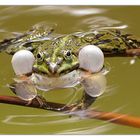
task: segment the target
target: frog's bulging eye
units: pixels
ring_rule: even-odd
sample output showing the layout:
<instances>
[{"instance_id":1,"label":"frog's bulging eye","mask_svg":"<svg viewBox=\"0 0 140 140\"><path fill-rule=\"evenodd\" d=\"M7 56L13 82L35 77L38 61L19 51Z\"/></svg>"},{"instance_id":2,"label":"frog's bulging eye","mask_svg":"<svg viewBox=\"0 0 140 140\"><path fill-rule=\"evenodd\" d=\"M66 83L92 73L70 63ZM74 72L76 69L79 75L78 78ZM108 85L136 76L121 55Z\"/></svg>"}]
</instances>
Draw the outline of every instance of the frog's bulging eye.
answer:
<instances>
[{"instance_id":1,"label":"frog's bulging eye","mask_svg":"<svg viewBox=\"0 0 140 140\"><path fill-rule=\"evenodd\" d=\"M71 57L71 52L72 51L68 50L64 52L65 56L69 57L70 55Z\"/></svg>"},{"instance_id":2,"label":"frog's bulging eye","mask_svg":"<svg viewBox=\"0 0 140 140\"><path fill-rule=\"evenodd\" d=\"M66 55L69 56L71 55L71 52L69 51L67 51Z\"/></svg>"},{"instance_id":3,"label":"frog's bulging eye","mask_svg":"<svg viewBox=\"0 0 140 140\"><path fill-rule=\"evenodd\" d=\"M43 58L43 54L42 53L38 53L36 56L38 60L42 60Z\"/></svg>"},{"instance_id":4,"label":"frog's bulging eye","mask_svg":"<svg viewBox=\"0 0 140 140\"><path fill-rule=\"evenodd\" d=\"M37 54L37 58L39 58L40 60L41 56L40 54L39 54Z\"/></svg>"}]
</instances>

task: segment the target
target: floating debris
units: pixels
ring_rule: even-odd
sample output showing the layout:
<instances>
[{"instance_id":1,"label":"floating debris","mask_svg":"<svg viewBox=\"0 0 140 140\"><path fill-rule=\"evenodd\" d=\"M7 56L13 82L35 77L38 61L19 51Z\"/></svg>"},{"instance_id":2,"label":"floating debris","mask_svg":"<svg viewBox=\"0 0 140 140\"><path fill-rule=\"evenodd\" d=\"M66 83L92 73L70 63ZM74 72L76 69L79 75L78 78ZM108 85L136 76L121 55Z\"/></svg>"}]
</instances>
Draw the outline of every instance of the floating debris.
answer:
<instances>
[{"instance_id":1,"label":"floating debris","mask_svg":"<svg viewBox=\"0 0 140 140\"><path fill-rule=\"evenodd\" d=\"M135 56L130 60L130 65L131 65L135 64L136 60L136 59L139 57Z\"/></svg>"}]
</instances>

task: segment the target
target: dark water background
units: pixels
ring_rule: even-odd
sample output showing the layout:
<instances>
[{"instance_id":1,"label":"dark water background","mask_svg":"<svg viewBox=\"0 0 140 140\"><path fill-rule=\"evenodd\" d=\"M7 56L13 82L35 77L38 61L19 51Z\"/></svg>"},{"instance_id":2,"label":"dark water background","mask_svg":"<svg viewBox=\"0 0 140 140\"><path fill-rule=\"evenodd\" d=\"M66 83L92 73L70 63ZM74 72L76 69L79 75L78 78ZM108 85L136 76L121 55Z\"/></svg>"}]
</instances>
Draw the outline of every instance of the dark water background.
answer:
<instances>
[{"instance_id":1,"label":"dark water background","mask_svg":"<svg viewBox=\"0 0 140 140\"><path fill-rule=\"evenodd\" d=\"M127 25L126 31L135 34L136 36L140 36L139 28L140 22L139 16L140 12L140 7L138 6L78 6L0 6L0 40L1 40L10 36L12 32L23 32L27 30L32 26L40 22L44 21L50 24L50 25L57 24L55 32L62 34L67 34L79 31L86 31L90 30L99 26L112 26ZM66 115L59 113L31 108L24 107L4 104L0 104L0 134L140 134L140 129L135 128L126 126L118 125L107 122L96 120L85 119L81 119L78 117L74 117L70 118ZM136 59L136 61L133 65L129 62L134 58L123 58L106 58L105 61L111 66L111 70L107 76L107 89L105 93L92 105L102 111L112 111L116 112L129 114L137 116L140 116L140 108L139 110L140 103L139 101L140 97L140 86L139 88L140 80L140 60ZM11 56L1 52L0 57L0 95L12 95L12 93L6 86L7 83L11 83L14 75L11 65ZM73 96L73 92L69 89L65 90L51 91L45 96L50 100L56 102L66 103L70 101ZM76 96L77 98L81 94L80 90Z\"/></svg>"}]
</instances>

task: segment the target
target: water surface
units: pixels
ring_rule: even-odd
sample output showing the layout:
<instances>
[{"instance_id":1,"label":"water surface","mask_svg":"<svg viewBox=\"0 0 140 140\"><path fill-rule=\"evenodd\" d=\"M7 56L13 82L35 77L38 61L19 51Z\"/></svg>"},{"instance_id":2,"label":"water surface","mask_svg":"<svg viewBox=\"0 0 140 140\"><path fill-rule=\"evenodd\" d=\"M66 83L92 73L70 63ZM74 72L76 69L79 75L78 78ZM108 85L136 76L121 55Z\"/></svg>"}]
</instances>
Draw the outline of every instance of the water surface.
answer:
<instances>
[{"instance_id":1,"label":"water surface","mask_svg":"<svg viewBox=\"0 0 140 140\"><path fill-rule=\"evenodd\" d=\"M61 34L67 34L80 31L88 31L94 28L96 29L100 26L113 26L126 25L128 26L125 30L134 34L137 36L140 36L139 28L140 22L139 15L140 11L140 7L125 6L56 6L0 6L0 40L9 37L14 33L24 32L30 28L35 24L42 22L46 22L50 25L57 25L54 32ZM19 106L3 104L0 104L0 134L140 134L140 129L135 128L131 127L113 124L107 122L101 121L94 119L81 119L78 117L70 117L61 113ZM140 116L139 104L140 92L139 86L140 80L139 76L140 64L140 60L136 60L136 61L133 65L129 63L133 58L126 58L119 57L115 58L106 58L104 61L110 65L111 70L107 76L107 89L105 93L97 99L97 101L91 106L103 111L112 111L129 114L133 115ZM0 57L0 95L14 95L6 86L6 84L11 83L14 75L11 65L11 56L1 52ZM64 103L71 102L72 98L74 100L80 96L83 90L79 90L75 96L71 89L64 90L51 91L45 95L48 100L56 102Z\"/></svg>"}]
</instances>

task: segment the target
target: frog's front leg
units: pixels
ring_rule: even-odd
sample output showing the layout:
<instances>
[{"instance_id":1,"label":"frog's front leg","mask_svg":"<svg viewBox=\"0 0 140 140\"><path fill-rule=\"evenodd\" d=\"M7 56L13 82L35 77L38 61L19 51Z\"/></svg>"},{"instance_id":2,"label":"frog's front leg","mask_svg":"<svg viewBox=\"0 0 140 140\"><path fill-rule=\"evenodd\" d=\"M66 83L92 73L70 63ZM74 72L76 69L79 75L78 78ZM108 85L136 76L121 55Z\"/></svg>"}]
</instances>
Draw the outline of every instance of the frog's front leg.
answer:
<instances>
[{"instance_id":1,"label":"frog's front leg","mask_svg":"<svg viewBox=\"0 0 140 140\"><path fill-rule=\"evenodd\" d=\"M83 79L81 83L84 88L84 90L83 97L75 104L73 109L71 110L74 111L78 109L86 109L95 102L95 100L105 92L106 88L106 79L105 75L101 72L94 74L85 74L83 77Z\"/></svg>"},{"instance_id":2,"label":"frog's front leg","mask_svg":"<svg viewBox=\"0 0 140 140\"><path fill-rule=\"evenodd\" d=\"M37 90L36 87L32 81L30 77L30 76L32 73L32 67L35 60L34 56L30 51L24 50L22 50L15 53L12 59L12 64L14 71L16 75L16 78L14 79L15 83L13 84L11 84L10 88L17 96L23 100L28 101L27 105L31 104L33 99L36 99L40 105L45 107L46 103L46 100L41 96L37 94Z\"/></svg>"},{"instance_id":3,"label":"frog's front leg","mask_svg":"<svg viewBox=\"0 0 140 140\"><path fill-rule=\"evenodd\" d=\"M84 94L81 100L75 105L73 106L77 106L73 108L72 111L78 109L85 109L89 107L96 99L99 96L103 93L105 85L106 85L105 78L102 73L101 70L102 72L104 61L104 55L100 48L94 45L87 45L80 50L78 58L79 60L80 66L78 67L85 70L83 71L81 71L81 77L82 79L81 84L83 85L84 89Z\"/></svg>"},{"instance_id":4,"label":"frog's front leg","mask_svg":"<svg viewBox=\"0 0 140 140\"><path fill-rule=\"evenodd\" d=\"M9 87L12 91L12 92L16 94L19 98L28 102L27 105L31 104L34 99L36 99L38 102L40 106L40 107L44 107L47 106L45 98L44 99L41 95L37 94L37 92L36 87L32 84L26 81L22 81L24 82L14 83L10 84Z\"/></svg>"},{"instance_id":5,"label":"frog's front leg","mask_svg":"<svg viewBox=\"0 0 140 140\"><path fill-rule=\"evenodd\" d=\"M81 99L76 102L76 103L71 105L72 109L70 111L72 112L78 110L84 110L88 108L88 107L94 103L97 97L92 97L85 92L87 91L83 91L83 95Z\"/></svg>"}]
</instances>

